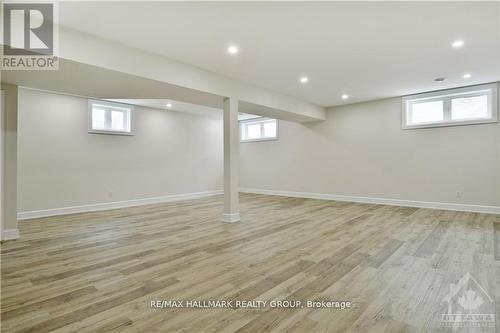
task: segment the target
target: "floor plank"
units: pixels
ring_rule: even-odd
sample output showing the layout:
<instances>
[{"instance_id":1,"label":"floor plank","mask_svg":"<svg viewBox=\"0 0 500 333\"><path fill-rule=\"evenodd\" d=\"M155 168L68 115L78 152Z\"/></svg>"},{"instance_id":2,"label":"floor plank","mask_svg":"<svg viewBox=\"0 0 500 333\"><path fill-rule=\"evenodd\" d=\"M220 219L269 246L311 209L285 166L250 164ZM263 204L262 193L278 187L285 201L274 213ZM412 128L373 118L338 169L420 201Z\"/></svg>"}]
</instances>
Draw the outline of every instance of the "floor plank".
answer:
<instances>
[{"instance_id":1,"label":"floor plank","mask_svg":"<svg viewBox=\"0 0 500 333\"><path fill-rule=\"evenodd\" d=\"M20 221L21 240L1 244L1 324L2 332L373 332L451 332L440 320L443 298L454 284L468 271L495 301L498 317L500 292L500 216L496 215L248 194L241 194L241 223L221 223L223 204L222 196L196 200ZM154 300L219 300L262 300L315 301L342 300L352 302L352 307L345 310L307 307L281 308L190 309L186 308L153 309L150 303ZM482 328L477 332L496 332L494 328Z\"/></svg>"}]
</instances>

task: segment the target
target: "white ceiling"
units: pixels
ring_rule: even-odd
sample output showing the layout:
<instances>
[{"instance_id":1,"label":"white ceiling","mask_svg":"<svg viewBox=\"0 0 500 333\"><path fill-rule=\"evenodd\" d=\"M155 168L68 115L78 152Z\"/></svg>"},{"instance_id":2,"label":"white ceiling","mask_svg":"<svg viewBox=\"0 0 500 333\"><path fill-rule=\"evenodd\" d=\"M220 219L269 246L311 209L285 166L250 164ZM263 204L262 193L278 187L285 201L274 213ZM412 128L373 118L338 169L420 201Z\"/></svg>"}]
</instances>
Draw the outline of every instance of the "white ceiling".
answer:
<instances>
[{"instance_id":1,"label":"white ceiling","mask_svg":"<svg viewBox=\"0 0 500 333\"><path fill-rule=\"evenodd\" d=\"M210 115L218 117L222 116L222 109L196 104L188 103L170 99L105 99L109 101L150 108L170 111L183 112L199 115L210 116ZM263 116L252 114L239 112L238 116L238 120L245 120L258 118ZM239 109L248 109L244 106Z\"/></svg>"},{"instance_id":2,"label":"white ceiling","mask_svg":"<svg viewBox=\"0 0 500 333\"><path fill-rule=\"evenodd\" d=\"M166 110L171 111L183 112L201 115L207 115L222 116L222 109L205 106L197 104L188 103L179 101L166 99L108 99L106 100L127 104L147 107L149 108ZM167 107L167 103L171 105L171 107Z\"/></svg>"},{"instance_id":3,"label":"white ceiling","mask_svg":"<svg viewBox=\"0 0 500 333\"><path fill-rule=\"evenodd\" d=\"M324 106L369 100L466 85L500 80L500 2L295 2L106 2L61 2L60 7L60 21L62 25L158 54L186 63ZM228 55L225 48L232 43L239 45L240 53L235 56ZM453 49L450 44L456 39L463 39L466 45L460 49ZM299 84L299 78L306 74L310 80L307 85ZM437 77L447 77L446 82L439 84L432 80ZM466 72L471 73L473 78L466 80L461 77ZM347 93L351 97L345 102L340 96Z\"/></svg>"}]
</instances>

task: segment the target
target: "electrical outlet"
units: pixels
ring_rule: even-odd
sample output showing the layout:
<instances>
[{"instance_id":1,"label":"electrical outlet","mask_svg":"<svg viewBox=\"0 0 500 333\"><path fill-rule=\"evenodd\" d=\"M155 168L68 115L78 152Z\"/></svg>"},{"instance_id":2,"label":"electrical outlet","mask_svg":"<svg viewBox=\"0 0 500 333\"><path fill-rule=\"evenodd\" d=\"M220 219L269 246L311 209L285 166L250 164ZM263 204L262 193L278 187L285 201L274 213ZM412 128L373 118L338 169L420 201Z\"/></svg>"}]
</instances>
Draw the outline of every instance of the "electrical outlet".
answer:
<instances>
[{"instance_id":1,"label":"electrical outlet","mask_svg":"<svg viewBox=\"0 0 500 333\"><path fill-rule=\"evenodd\" d=\"M456 191L456 196L457 198L461 198L463 194L462 191Z\"/></svg>"},{"instance_id":2,"label":"electrical outlet","mask_svg":"<svg viewBox=\"0 0 500 333\"><path fill-rule=\"evenodd\" d=\"M112 191L108 191L108 198L112 198L113 196L113 192Z\"/></svg>"}]
</instances>

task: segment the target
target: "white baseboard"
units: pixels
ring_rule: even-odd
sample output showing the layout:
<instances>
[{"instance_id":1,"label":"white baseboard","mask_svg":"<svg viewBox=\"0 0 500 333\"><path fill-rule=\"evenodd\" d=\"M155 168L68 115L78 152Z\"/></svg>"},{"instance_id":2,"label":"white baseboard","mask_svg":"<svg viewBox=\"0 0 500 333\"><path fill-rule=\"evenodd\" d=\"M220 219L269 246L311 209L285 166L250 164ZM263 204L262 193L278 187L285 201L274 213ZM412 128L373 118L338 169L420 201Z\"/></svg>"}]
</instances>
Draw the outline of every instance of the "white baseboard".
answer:
<instances>
[{"instance_id":1,"label":"white baseboard","mask_svg":"<svg viewBox=\"0 0 500 333\"><path fill-rule=\"evenodd\" d=\"M500 214L500 207L493 206L432 202L381 198L337 195L316 193L285 191L245 188L240 188L240 192L249 193L293 197L353 202L378 204L448 210ZM97 211L114 209L153 204L200 198L223 194L223 190L189 193L123 201L96 204L31 211L19 212L17 215L18 220L22 220L45 217ZM3 230L3 240L19 238L19 234L17 229ZM223 220L227 222L235 222L240 220L239 213L235 214L224 214Z\"/></svg>"},{"instance_id":2,"label":"white baseboard","mask_svg":"<svg viewBox=\"0 0 500 333\"><path fill-rule=\"evenodd\" d=\"M238 213L234 213L230 214L228 213L224 213L223 216L223 222L226 222L231 223L240 221L240 214Z\"/></svg>"},{"instance_id":3,"label":"white baseboard","mask_svg":"<svg viewBox=\"0 0 500 333\"><path fill-rule=\"evenodd\" d=\"M467 204L446 203L438 202L431 202L407 200L369 197L350 196L303 192L283 191L270 190L246 188L240 188L240 192L247 193L271 195L305 198L316 199L342 201L377 204L424 208L435 209L458 211L475 212L481 213L500 214L500 207L496 206L490 206Z\"/></svg>"},{"instance_id":4,"label":"white baseboard","mask_svg":"<svg viewBox=\"0 0 500 333\"><path fill-rule=\"evenodd\" d=\"M223 194L223 190L211 191L190 193L170 195L165 196L148 198L132 200L111 202L77 206L57 208L51 209L32 211L18 212L17 216L18 220L22 220L45 217L71 214L78 213L98 211L114 209L153 204L200 198Z\"/></svg>"},{"instance_id":5,"label":"white baseboard","mask_svg":"<svg viewBox=\"0 0 500 333\"><path fill-rule=\"evenodd\" d=\"M7 240L14 240L19 238L19 233L18 229L7 229L2 231L2 240L6 241Z\"/></svg>"}]
</instances>

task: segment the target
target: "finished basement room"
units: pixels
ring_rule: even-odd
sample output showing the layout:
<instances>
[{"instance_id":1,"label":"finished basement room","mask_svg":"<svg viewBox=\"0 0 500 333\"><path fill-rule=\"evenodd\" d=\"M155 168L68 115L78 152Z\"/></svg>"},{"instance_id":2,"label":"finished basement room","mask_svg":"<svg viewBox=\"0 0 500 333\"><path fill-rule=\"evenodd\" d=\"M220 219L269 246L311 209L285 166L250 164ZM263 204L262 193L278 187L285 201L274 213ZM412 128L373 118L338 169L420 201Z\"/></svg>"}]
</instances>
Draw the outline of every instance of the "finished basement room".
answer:
<instances>
[{"instance_id":1,"label":"finished basement room","mask_svg":"<svg viewBox=\"0 0 500 333\"><path fill-rule=\"evenodd\" d=\"M421 333L500 333L500 1L397 1L224 1L2 1L0 180L0 331L5 333L174 332Z\"/></svg>"}]
</instances>

